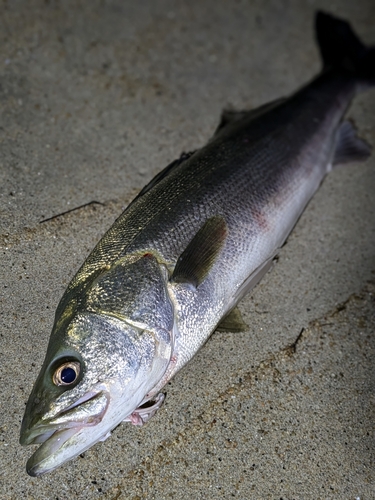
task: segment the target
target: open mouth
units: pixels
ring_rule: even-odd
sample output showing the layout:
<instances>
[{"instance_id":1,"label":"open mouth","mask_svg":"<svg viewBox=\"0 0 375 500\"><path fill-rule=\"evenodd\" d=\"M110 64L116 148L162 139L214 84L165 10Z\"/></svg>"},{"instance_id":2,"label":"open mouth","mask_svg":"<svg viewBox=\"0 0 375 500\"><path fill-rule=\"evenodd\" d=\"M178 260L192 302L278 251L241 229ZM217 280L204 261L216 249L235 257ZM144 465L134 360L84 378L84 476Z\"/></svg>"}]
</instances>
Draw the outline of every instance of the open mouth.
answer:
<instances>
[{"instance_id":1,"label":"open mouth","mask_svg":"<svg viewBox=\"0 0 375 500\"><path fill-rule=\"evenodd\" d=\"M43 464L51 460L53 455L60 450L67 441L84 428L95 426L101 422L106 412L109 402L109 396L107 392L103 391L98 393L88 393L66 409L51 419L47 419L41 424L35 426L29 429L22 435L21 444L25 445L38 444L42 444L30 458L27 463L27 470L30 475L38 475L55 467L53 466L46 469Z\"/></svg>"},{"instance_id":2,"label":"open mouth","mask_svg":"<svg viewBox=\"0 0 375 500\"><path fill-rule=\"evenodd\" d=\"M43 443L57 432L76 429L76 432L84 427L97 425L102 419L105 413L109 403L109 397L105 391L97 393L89 392L58 414L50 419L46 419L40 424L32 427L23 433L21 440L22 445L38 444Z\"/></svg>"}]
</instances>

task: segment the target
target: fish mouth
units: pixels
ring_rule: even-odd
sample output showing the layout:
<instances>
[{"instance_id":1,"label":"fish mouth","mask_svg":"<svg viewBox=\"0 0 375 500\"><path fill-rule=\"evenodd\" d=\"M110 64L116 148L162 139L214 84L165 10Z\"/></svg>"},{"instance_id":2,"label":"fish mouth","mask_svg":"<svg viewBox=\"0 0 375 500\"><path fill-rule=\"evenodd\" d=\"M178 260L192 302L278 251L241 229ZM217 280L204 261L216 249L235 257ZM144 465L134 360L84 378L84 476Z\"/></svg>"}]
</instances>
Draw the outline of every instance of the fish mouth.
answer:
<instances>
[{"instance_id":1,"label":"fish mouth","mask_svg":"<svg viewBox=\"0 0 375 500\"><path fill-rule=\"evenodd\" d=\"M98 392L88 392L72 404L60 412L55 416L51 418L44 418L43 423L35 425L24 431L21 436L20 443L24 445L39 444L44 442L57 432L70 429L74 429L78 430L84 427L97 425L102 419L107 409L109 402L109 395L104 391Z\"/></svg>"},{"instance_id":2,"label":"fish mouth","mask_svg":"<svg viewBox=\"0 0 375 500\"><path fill-rule=\"evenodd\" d=\"M105 391L97 393L88 393L54 417L43 421L43 423L34 426L24 432L21 437L20 441L22 445L42 444L29 459L26 466L27 471L29 475L34 476L40 475L53 469L61 464L60 460L53 466L53 457L57 454L64 454L63 448L70 446L72 438L84 428L97 426L102 420L108 407L110 400L109 394ZM75 455L83 452L83 449L78 451ZM91 444L85 448L91 447ZM51 466L47 464L51 462Z\"/></svg>"}]
</instances>

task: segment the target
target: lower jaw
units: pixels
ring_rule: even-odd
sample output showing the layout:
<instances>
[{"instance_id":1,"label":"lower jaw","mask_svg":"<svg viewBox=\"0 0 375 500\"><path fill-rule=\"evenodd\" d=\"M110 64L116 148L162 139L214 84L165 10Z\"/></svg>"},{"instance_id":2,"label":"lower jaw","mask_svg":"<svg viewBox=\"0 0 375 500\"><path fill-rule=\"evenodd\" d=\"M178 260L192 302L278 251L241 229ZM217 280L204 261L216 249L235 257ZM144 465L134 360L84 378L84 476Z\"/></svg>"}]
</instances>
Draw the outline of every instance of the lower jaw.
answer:
<instances>
[{"instance_id":1,"label":"lower jaw","mask_svg":"<svg viewBox=\"0 0 375 500\"><path fill-rule=\"evenodd\" d=\"M62 430L56 431L46 440L44 442L28 460L26 466L27 473L31 476L37 476L43 474L52 470L61 463L54 465L48 463L54 453L62 447L64 443L80 430L80 428L75 427Z\"/></svg>"}]
</instances>

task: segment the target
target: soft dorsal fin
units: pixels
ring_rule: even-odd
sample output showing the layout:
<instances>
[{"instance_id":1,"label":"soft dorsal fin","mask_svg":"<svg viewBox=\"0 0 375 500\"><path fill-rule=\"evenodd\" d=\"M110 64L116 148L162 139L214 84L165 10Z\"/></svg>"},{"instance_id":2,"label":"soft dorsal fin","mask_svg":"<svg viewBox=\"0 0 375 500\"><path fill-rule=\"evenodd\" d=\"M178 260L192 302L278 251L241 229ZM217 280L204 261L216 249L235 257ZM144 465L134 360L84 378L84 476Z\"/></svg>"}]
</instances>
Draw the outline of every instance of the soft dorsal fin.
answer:
<instances>
[{"instance_id":1,"label":"soft dorsal fin","mask_svg":"<svg viewBox=\"0 0 375 500\"><path fill-rule=\"evenodd\" d=\"M239 120L247 116L252 112L250 111L237 111L229 109L227 109L222 112L220 119L220 122L218 126L215 131L214 136L221 130L229 124L230 124Z\"/></svg>"},{"instance_id":2,"label":"soft dorsal fin","mask_svg":"<svg viewBox=\"0 0 375 500\"><path fill-rule=\"evenodd\" d=\"M162 170L141 190L133 201L133 202L142 196L146 193L157 184L171 172L175 168L188 159L196 152L194 151L187 153L183 152L180 157L172 162L168 165Z\"/></svg>"},{"instance_id":3,"label":"soft dorsal fin","mask_svg":"<svg viewBox=\"0 0 375 500\"><path fill-rule=\"evenodd\" d=\"M358 137L355 129L349 121L344 121L340 126L337 133L337 138L336 147L333 160L333 165L342 164L357 161L365 161L371 154L371 147L363 140Z\"/></svg>"},{"instance_id":4,"label":"soft dorsal fin","mask_svg":"<svg viewBox=\"0 0 375 500\"><path fill-rule=\"evenodd\" d=\"M240 120L244 118L250 119L254 119L285 101L285 98L279 98L275 100L262 105L260 107L250 110L241 111L237 111L230 109L223 110L220 122L214 133L213 137L214 137L225 128L229 125Z\"/></svg>"},{"instance_id":5,"label":"soft dorsal fin","mask_svg":"<svg viewBox=\"0 0 375 500\"><path fill-rule=\"evenodd\" d=\"M177 261L174 271L171 278L171 282L189 283L197 287L203 282L213 265L226 239L228 230L227 225L223 217L219 216L214 216L207 220L195 235Z\"/></svg>"}]
</instances>

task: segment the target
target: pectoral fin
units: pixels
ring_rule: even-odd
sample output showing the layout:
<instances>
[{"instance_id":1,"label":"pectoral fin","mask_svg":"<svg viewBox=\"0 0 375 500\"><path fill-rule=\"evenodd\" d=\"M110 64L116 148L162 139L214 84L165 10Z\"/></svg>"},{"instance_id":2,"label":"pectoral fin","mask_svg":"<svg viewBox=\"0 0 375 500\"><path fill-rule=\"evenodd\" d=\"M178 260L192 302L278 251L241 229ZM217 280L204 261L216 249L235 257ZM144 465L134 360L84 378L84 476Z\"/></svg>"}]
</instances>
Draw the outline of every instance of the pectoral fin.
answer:
<instances>
[{"instance_id":1,"label":"pectoral fin","mask_svg":"<svg viewBox=\"0 0 375 500\"><path fill-rule=\"evenodd\" d=\"M215 216L207 220L190 242L185 250L181 255L178 260L171 278L171 282L189 283L196 287L202 283L208 274L221 250L226 238L228 230L227 225L223 217L219 216Z\"/></svg>"}]
</instances>

